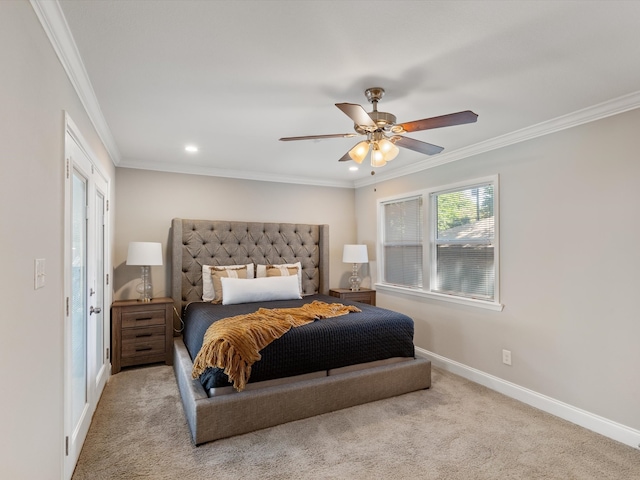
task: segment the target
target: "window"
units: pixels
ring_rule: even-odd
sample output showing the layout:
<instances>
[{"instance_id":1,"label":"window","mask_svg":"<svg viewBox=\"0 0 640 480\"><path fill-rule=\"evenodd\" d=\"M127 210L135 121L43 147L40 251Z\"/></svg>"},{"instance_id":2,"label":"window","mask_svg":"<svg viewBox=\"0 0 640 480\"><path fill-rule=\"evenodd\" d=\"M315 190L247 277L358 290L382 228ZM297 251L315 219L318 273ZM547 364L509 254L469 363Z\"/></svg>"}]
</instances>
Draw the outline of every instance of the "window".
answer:
<instances>
[{"instance_id":1,"label":"window","mask_svg":"<svg viewBox=\"0 0 640 480\"><path fill-rule=\"evenodd\" d=\"M497 176L471 182L418 192L404 197L382 200L379 209L380 240L379 287L383 290L398 290L408 293L500 310L498 284L498 261Z\"/></svg>"},{"instance_id":2,"label":"window","mask_svg":"<svg viewBox=\"0 0 640 480\"><path fill-rule=\"evenodd\" d=\"M494 245L495 233L494 210L494 189L492 184L484 184L471 187L465 187L451 191L431 194L432 218L434 235L431 253L431 290L435 292L493 301L495 291L495 256Z\"/></svg>"},{"instance_id":3,"label":"window","mask_svg":"<svg viewBox=\"0 0 640 480\"><path fill-rule=\"evenodd\" d=\"M384 236L383 243L384 273L383 278L385 283L411 287L422 287L423 267L422 208L422 196L403 199L383 204L384 214Z\"/></svg>"}]
</instances>

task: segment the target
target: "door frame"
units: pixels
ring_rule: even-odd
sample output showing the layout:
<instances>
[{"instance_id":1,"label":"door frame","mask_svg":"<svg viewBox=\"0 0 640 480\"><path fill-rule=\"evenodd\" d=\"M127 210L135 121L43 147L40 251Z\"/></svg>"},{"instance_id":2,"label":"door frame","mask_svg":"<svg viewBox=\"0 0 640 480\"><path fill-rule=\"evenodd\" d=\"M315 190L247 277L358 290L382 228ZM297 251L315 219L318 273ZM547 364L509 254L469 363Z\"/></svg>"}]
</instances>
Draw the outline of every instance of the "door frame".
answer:
<instances>
[{"instance_id":1,"label":"door frame","mask_svg":"<svg viewBox=\"0 0 640 480\"><path fill-rule=\"evenodd\" d=\"M64 279L63 284L64 304L64 341L63 404L64 408L63 423L63 437L62 447L64 479L71 479L74 470L98 402L111 371L110 356L110 308L112 296L111 285L111 251L109 209L110 178L100 169L95 156L78 128L69 115L65 111L64 150L64 248L63 263ZM77 168L86 176L88 188L88 202L94 202L98 191L104 196L105 207L103 212L93 212L94 218L92 225L99 226L103 222L103 228L97 228L92 232L87 229L87 258L94 253L91 245L99 231L103 237L102 268L103 278L99 279L103 293L101 307L103 344L107 350L103 353L105 360L101 366L97 366L96 330L91 322L87 322L86 335L86 376L87 402L79 423L81 427L74 431L71 407L71 309L70 305L72 272L71 271L71 200L72 182L75 166L70 154L69 141L73 141L82 151L89 161L89 168ZM88 293L92 276L95 276L93 261L88 260L86 306L88 310L91 299Z\"/></svg>"}]
</instances>

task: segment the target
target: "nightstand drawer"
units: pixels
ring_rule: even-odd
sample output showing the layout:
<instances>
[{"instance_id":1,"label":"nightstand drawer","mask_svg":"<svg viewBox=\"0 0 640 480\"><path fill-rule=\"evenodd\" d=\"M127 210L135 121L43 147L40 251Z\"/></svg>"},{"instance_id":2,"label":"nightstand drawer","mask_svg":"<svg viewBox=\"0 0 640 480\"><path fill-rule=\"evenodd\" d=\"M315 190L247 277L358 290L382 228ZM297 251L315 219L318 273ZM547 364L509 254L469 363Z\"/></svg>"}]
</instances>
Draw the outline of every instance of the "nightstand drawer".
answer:
<instances>
[{"instance_id":1,"label":"nightstand drawer","mask_svg":"<svg viewBox=\"0 0 640 480\"><path fill-rule=\"evenodd\" d=\"M342 297L351 301L369 304L371 304L372 300L372 295L368 292L351 292L346 295Z\"/></svg>"},{"instance_id":2,"label":"nightstand drawer","mask_svg":"<svg viewBox=\"0 0 640 480\"><path fill-rule=\"evenodd\" d=\"M122 313L122 327L123 329L135 327L144 327L157 325L161 326L165 326L165 309L163 308L151 310L147 308L143 310L137 310L131 309L131 311L126 311Z\"/></svg>"},{"instance_id":3,"label":"nightstand drawer","mask_svg":"<svg viewBox=\"0 0 640 480\"><path fill-rule=\"evenodd\" d=\"M164 355L165 349L165 330L164 326L159 326L155 327L122 329L122 358L141 356L153 355L157 354Z\"/></svg>"}]
</instances>

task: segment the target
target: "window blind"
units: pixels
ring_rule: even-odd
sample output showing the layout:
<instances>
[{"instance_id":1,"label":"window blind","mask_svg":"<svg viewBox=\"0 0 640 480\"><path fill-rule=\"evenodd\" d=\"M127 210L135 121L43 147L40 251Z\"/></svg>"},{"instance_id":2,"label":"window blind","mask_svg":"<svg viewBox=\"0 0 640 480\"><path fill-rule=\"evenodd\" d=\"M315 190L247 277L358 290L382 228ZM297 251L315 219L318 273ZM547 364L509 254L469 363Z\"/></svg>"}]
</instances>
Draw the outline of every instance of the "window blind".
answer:
<instances>
[{"instance_id":1,"label":"window blind","mask_svg":"<svg viewBox=\"0 0 640 480\"><path fill-rule=\"evenodd\" d=\"M384 276L383 281L386 283L411 287L422 287L423 281L423 248L422 225L422 198L419 196L390 202L383 204L384 227L383 244L384 266Z\"/></svg>"},{"instance_id":2,"label":"window blind","mask_svg":"<svg viewBox=\"0 0 640 480\"><path fill-rule=\"evenodd\" d=\"M495 278L494 243L495 233L493 184L487 184L441 193L433 194L432 199L435 206L435 242L433 252L433 264L435 268L432 290L437 292L488 300L493 300L495 291Z\"/></svg>"}]
</instances>

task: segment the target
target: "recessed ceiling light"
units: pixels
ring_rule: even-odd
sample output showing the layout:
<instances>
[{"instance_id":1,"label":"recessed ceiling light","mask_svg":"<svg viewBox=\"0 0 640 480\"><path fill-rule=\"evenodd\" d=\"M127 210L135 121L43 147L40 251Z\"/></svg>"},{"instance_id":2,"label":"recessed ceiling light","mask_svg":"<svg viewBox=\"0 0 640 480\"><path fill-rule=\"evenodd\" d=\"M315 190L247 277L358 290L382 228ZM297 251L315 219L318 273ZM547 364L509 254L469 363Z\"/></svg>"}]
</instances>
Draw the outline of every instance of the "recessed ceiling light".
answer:
<instances>
[{"instance_id":1,"label":"recessed ceiling light","mask_svg":"<svg viewBox=\"0 0 640 480\"><path fill-rule=\"evenodd\" d=\"M198 147L194 145L187 145L185 148L186 151L192 153L194 153L198 151Z\"/></svg>"},{"instance_id":2,"label":"recessed ceiling light","mask_svg":"<svg viewBox=\"0 0 640 480\"><path fill-rule=\"evenodd\" d=\"M352 166L348 168L350 169L348 170L353 171L358 171L358 167L356 166Z\"/></svg>"}]
</instances>

